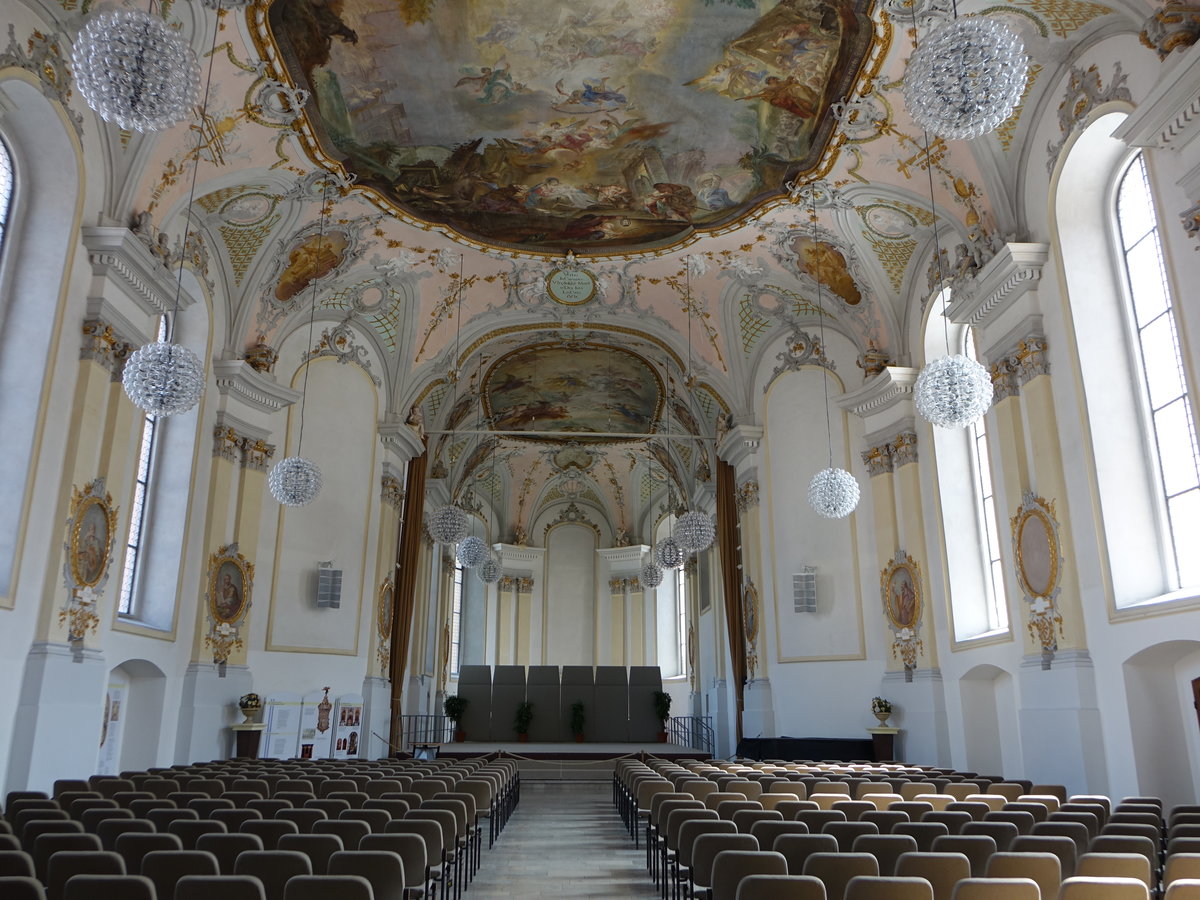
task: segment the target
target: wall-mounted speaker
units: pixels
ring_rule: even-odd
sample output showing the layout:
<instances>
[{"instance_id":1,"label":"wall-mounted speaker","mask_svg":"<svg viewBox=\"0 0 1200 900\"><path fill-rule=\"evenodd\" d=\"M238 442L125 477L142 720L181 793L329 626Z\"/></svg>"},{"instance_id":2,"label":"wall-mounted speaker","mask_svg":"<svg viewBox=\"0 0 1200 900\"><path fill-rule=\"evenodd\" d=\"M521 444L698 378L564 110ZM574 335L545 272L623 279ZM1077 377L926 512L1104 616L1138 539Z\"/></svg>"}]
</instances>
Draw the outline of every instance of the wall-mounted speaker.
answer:
<instances>
[{"instance_id":1,"label":"wall-mounted speaker","mask_svg":"<svg viewBox=\"0 0 1200 900\"><path fill-rule=\"evenodd\" d=\"M816 566L804 566L799 573L793 574L794 612L799 613L815 613L817 608L816 603Z\"/></svg>"},{"instance_id":2,"label":"wall-mounted speaker","mask_svg":"<svg viewBox=\"0 0 1200 900\"><path fill-rule=\"evenodd\" d=\"M318 608L340 609L340 600L342 576L342 570L333 568L333 561L319 562L316 604Z\"/></svg>"}]
</instances>

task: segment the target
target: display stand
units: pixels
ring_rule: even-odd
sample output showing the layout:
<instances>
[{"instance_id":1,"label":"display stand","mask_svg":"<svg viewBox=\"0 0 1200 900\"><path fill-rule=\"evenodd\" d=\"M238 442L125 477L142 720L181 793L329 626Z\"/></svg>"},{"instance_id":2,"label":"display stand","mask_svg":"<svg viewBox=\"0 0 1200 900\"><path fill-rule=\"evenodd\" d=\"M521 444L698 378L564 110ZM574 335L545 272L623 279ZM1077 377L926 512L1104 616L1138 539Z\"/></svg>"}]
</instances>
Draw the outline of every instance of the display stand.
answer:
<instances>
[{"instance_id":1,"label":"display stand","mask_svg":"<svg viewBox=\"0 0 1200 900\"><path fill-rule=\"evenodd\" d=\"M234 758L258 758L259 754L261 737L266 727L265 723L243 723L232 726L235 738L235 745Z\"/></svg>"},{"instance_id":2,"label":"display stand","mask_svg":"<svg viewBox=\"0 0 1200 900\"><path fill-rule=\"evenodd\" d=\"M895 759L895 740L901 729L894 727L877 727L866 729L872 735L873 747L873 757L875 761L889 761Z\"/></svg>"}]
</instances>

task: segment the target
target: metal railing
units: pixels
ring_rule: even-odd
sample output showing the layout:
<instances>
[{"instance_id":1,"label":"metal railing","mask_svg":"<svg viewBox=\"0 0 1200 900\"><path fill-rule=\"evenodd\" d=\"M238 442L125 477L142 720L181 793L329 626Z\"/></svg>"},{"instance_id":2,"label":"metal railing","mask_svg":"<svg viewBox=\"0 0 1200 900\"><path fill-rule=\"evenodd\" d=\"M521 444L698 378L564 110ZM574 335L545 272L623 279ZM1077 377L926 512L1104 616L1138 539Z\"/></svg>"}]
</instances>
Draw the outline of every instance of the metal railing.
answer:
<instances>
[{"instance_id":1,"label":"metal railing","mask_svg":"<svg viewBox=\"0 0 1200 900\"><path fill-rule=\"evenodd\" d=\"M668 741L674 744L695 748L702 751L705 755L711 757L715 748L715 735L712 725L712 718L707 716L672 716L667 722Z\"/></svg>"},{"instance_id":2,"label":"metal railing","mask_svg":"<svg viewBox=\"0 0 1200 900\"><path fill-rule=\"evenodd\" d=\"M401 740L399 749L409 750L413 744L450 743L453 739L453 723L443 715L402 715L400 719Z\"/></svg>"}]
</instances>

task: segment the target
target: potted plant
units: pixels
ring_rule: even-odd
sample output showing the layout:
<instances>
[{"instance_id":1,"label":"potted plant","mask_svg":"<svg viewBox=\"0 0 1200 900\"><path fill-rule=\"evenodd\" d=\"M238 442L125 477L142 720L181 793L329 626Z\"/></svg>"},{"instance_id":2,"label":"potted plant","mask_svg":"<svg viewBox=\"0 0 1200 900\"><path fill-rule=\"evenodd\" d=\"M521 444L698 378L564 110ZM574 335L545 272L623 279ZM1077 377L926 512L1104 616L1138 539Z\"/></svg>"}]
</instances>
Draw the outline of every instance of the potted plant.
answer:
<instances>
[{"instance_id":1,"label":"potted plant","mask_svg":"<svg viewBox=\"0 0 1200 900\"><path fill-rule=\"evenodd\" d=\"M893 709L891 702L887 699L876 696L871 700L871 708L873 713L879 721L882 726L886 726L888 719L892 713Z\"/></svg>"},{"instance_id":2,"label":"potted plant","mask_svg":"<svg viewBox=\"0 0 1200 900\"><path fill-rule=\"evenodd\" d=\"M533 707L530 702L526 701L518 705L515 715L514 722L514 728L518 735L519 742L528 742L528 729L533 717Z\"/></svg>"},{"instance_id":3,"label":"potted plant","mask_svg":"<svg viewBox=\"0 0 1200 900\"><path fill-rule=\"evenodd\" d=\"M454 741L460 743L465 741L466 737L465 732L458 725L470 701L458 695L450 695L444 699L444 712L447 718L455 724Z\"/></svg>"},{"instance_id":4,"label":"potted plant","mask_svg":"<svg viewBox=\"0 0 1200 900\"><path fill-rule=\"evenodd\" d=\"M575 738L576 742L583 742L584 738L585 712L585 708L582 700L577 700L570 705L570 716L569 727Z\"/></svg>"},{"instance_id":5,"label":"potted plant","mask_svg":"<svg viewBox=\"0 0 1200 900\"><path fill-rule=\"evenodd\" d=\"M670 717L670 711L672 699L668 693L660 690L654 693L654 703L655 713L661 724L661 730L657 736L659 742L664 744L667 740L667 721Z\"/></svg>"},{"instance_id":6,"label":"potted plant","mask_svg":"<svg viewBox=\"0 0 1200 900\"><path fill-rule=\"evenodd\" d=\"M239 698L238 705L244 716L244 720L243 724L250 724L254 722L255 715L262 707L262 702L260 697L255 693L249 693Z\"/></svg>"}]
</instances>

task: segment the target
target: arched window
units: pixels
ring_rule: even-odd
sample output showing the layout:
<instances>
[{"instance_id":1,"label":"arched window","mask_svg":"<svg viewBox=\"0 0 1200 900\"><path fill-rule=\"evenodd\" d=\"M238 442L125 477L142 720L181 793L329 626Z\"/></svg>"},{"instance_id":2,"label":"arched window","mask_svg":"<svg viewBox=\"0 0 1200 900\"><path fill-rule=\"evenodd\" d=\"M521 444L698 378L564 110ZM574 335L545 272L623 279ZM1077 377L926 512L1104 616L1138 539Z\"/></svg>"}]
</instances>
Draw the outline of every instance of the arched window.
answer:
<instances>
[{"instance_id":1,"label":"arched window","mask_svg":"<svg viewBox=\"0 0 1200 900\"><path fill-rule=\"evenodd\" d=\"M451 602L450 645L449 659L450 677L457 677L460 671L463 603L464 581L464 570L463 566L456 564L454 569Z\"/></svg>"},{"instance_id":2,"label":"arched window","mask_svg":"<svg viewBox=\"0 0 1200 900\"><path fill-rule=\"evenodd\" d=\"M1200 456L1176 327L1175 316L1158 227L1157 215L1144 156L1136 154L1118 183L1115 212L1129 308L1129 325L1138 362L1143 406L1147 421L1145 432L1156 465L1163 517L1165 521L1165 556L1176 588L1200 584L1200 558L1195 551L1196 538L1200 537Z\"/></svg>"},{"instance_id":3,"label":"arched window","mask_svg":"<svg viewBox=\"0 0 1200 900\"><path fill-rule=\"evenodd\" d=\"M13 191L13 169L11 155L6 145L0 139L0 249L2 249L10 210Z\"/></svg>"},{"instance_id":4,"label":"arched window","mask_svg":"<svg viewBox=\"0 0 1200 900\"><path fill-rule=\"evenodd\" d=\"M137 618L135 599L138 585L139 565L144 545L145 531L158 428L158 417L146 413L143 420L138 460L122 576L118 612L122 616ZM168 324L166 315L160 317L157 341L167 340Z\"/></svg>"},{"instance_id":5,"label":"arched window","mask_svg":"<svg viewBox=\"0 0 1200 900\"><path fill-rule=\"evenodd\" d=\"M969 427L977 515L982 537L980 546L985 558L988 626L991 632L1008 628L1008 614L1003 565L1000 548L1000 536L994 496L994 483L986 430L986 417L981 417ZM973 360L977 360L974 331L967 327L964 336L964 355Z\"/></svg>"}]
</instances>

